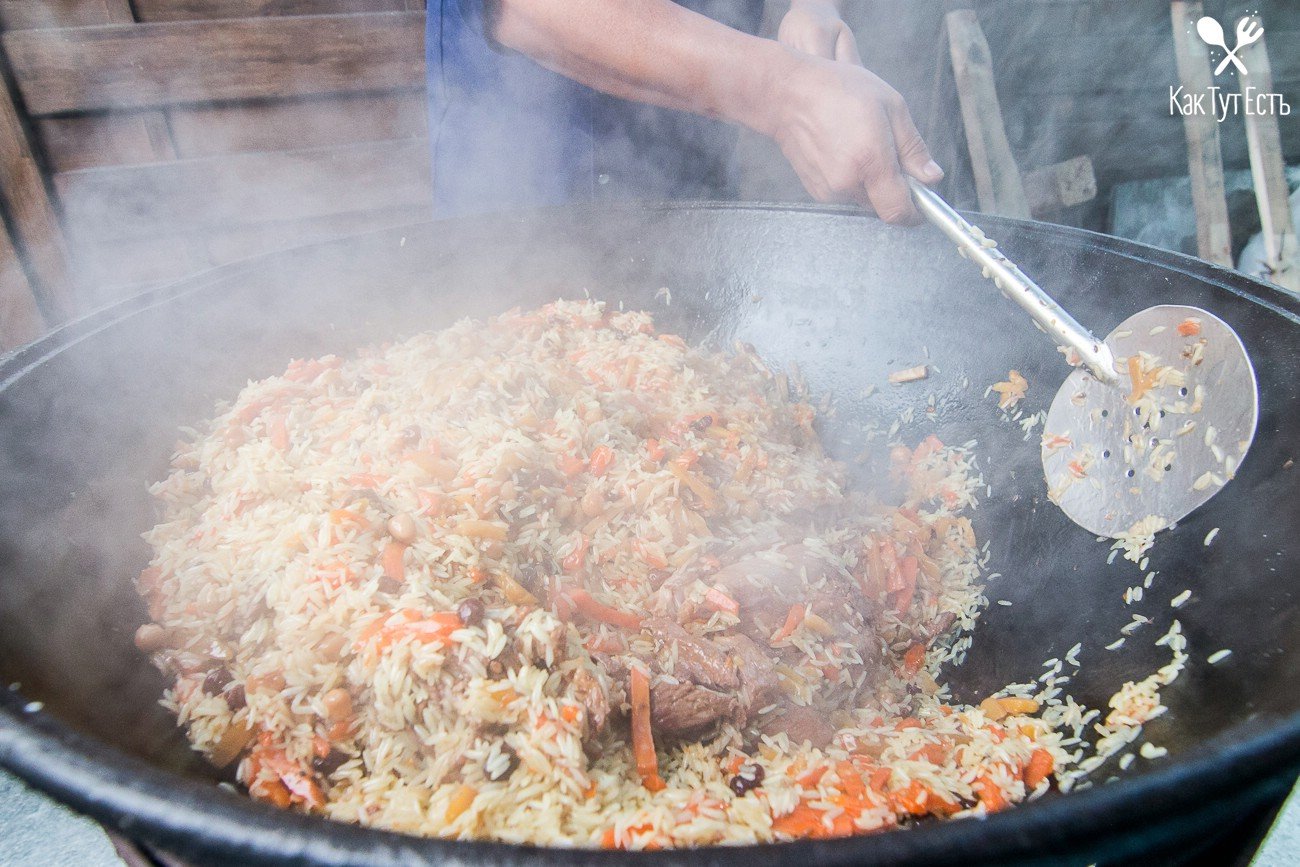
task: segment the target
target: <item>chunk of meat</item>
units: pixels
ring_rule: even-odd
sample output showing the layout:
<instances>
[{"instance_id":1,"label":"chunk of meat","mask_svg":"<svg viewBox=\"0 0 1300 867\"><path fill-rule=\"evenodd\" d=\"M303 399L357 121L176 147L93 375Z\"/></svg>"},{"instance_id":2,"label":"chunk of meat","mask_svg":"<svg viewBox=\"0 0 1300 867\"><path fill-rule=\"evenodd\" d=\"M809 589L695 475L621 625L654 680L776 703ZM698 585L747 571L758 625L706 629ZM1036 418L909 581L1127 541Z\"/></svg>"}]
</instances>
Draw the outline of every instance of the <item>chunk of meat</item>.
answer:
<instances>
[{"instance_id":1,"label":"chunk of meat","mask_svg":"<svg viewBox=\"0 0 1300 867\"><path fill-rule=\"evenodd\" d=\"M773 735L784 731L792 745L807 741L815 748L823 748L830 744L836 733L836 728L829 720L826 712L810 707L788 704L780 711L764 716L758 727L763 734Z\"/></svg>"},{"instance_id":2,"label":"chunk of meat","mask_svg":"<svg viewBox=\"0 0 1300 867\"><path fill-rule=\"evenodd\" d=\"M596 675L584 668L579 668L574 675L572 683L575 694L585 709L584 720L585 736L591 737L603 732L610 713L610 701L608 693Z\"/></svg>"},{"instance_id":3,"label":"chunk of meat","mask_svg":"<svg viewBox=\"0 0 1300 867\"><path fill-rule=\"evenodd\" d=\"M738 709L736 696L720 692L695 684L679 681L675 683L658 679L651 687L651 719L657 733L681 737L687 737L697 735L713 727L721 721L734 718Z\"/></svg>"},{"instance_id":4,"label":"chunk of meat","mask_svg":"<svg viewBox=\"0 0 1300 867\"><path fill-rule=\"evenodd\" d=\"M644 621L643 628L662 644L672 646L675 653L675 662L670 673L679 679L686 680L720 691L735 691L741 684L731 660L725 651L706 638L694 636L676 622L661 617Z\"/></svg>"},{"instance_id":5,"label":"chunk of meat","mask_svg":"<svg viewBox=\"0 0 1300 867\"><path fill-rule=\"evenodd\" d=\"M740 681L740 688L737 695L742 715L747 718L776 699L780 694L780 684L776 673L774 661L751 639L741 634L727 634L716 638L717 644L729 651Z\"/></svg>"}]
</instances>

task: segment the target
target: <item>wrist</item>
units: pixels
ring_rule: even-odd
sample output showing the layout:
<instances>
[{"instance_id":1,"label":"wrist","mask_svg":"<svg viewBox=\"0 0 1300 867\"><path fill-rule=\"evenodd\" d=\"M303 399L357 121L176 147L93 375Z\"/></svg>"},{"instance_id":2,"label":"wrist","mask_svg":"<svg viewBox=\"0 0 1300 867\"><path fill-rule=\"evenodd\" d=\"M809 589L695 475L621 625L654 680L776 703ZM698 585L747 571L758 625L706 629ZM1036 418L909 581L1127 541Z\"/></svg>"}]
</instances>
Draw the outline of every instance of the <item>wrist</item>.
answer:
<instances>
[{"instance_id":1,"label":"wrist","mask_svg":"<svg viewBox=\"0 0 1300 867\"><path fill-rule=\"evenodd\" d=\"M792 93L791 82L808 62L804 55L773 40L760 39L751 68L758 73L748 78L747 94L737 103L741 111L732 120L754 131L773 138L782 125L782 118Z\"/></svg>"}]
</instances>

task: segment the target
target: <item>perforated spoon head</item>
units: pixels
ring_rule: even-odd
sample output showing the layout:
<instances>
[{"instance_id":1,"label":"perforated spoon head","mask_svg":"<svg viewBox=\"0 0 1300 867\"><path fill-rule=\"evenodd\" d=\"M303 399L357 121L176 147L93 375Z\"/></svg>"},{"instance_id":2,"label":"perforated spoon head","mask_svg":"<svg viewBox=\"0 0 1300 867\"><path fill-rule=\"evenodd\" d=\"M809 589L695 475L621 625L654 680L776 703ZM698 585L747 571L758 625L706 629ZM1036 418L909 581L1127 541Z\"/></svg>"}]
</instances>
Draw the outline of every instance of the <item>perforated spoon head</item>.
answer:
<instances>
[{"instance_id":1,"label":"perforated spoon head","mask_svg":"<svg viewBox=\"0 0 1300 867\"><path fill-rule=\"evenodd\" d=\"M1238 336L1226 323L1206 311L1194 307L1163 305L1145 309L1123 321L1104 341L1114 353L1119 385L1105 385L1081 368L1072 373L1055 396L1044 427L1042 461L1050 497L1075 522L1100 536L1121 537L1139 526L1152 533L1177 522L1218 493L1233 477L1253 442L1258 416L1258 391L1253 367Z\"/></svg>"}]
</instances>

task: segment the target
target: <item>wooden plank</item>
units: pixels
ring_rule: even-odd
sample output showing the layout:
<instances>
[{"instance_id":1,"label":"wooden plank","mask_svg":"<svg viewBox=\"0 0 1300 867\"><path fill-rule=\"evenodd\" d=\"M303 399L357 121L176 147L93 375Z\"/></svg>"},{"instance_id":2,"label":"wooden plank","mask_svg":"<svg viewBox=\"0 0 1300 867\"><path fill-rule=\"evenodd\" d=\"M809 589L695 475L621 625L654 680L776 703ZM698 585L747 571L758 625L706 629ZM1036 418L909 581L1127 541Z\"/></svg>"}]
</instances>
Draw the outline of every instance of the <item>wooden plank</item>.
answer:
<instances>
[{"instance_id":1,"label":"wooden plank","mask_svg":"<svg viewBox=\"0 0 1300 867\"><path fill-rule=\"evenodd\" d=\"M187 103L420 88L424 85L423 14L416 12L384 13L147 24L9 32L2 39L14 75L29 111L35 115L92 110L155 107Z\"/></svg>"},{"instance_id":2,"label":"wooden plank","mask_svg":"<svg viewBox=\"0 0 1300 867\"><path fill-rule=\"evenodd\" d=\"M427 112L422 92L397 93L289 100L230 106L179 108L170 111L171 128L180 157L189 158L248 152L304 149L427 136Z\"/></svg>"},{"instance_id":3,"label":"wooden plank","mask_svg":"<svg viewBox=\"0 0 1300 867\"><path fill-rule=\"evenodd\" d=\"M0 194L11 220L17 253L24 260L27 273L45 314L55 323L69 317L79 309L73 294L62 233L40 170L8 89L0 82Z\"/></svg>"},{"instance_id":4,"label":"wooden plank","mask_svg":"<svg viewBox=\"0 0 1300 867\"><path fill-rule=\"evenodd\" d=\"M1228 267L1233 267L1231 236L1224 183L1218 123L1212 114L1189 114L1183 117L1194 206L1196 211L1198 236L1198 255L1205 260ZM1213 83L1208 49L1195 30L1195 22L1203 16L1203 4L1197 0L1174 0L1171 4L1171 18L1179 80L1190 93L1204 93Z\"/></svg>"},{"instance_id":5,"label":"wooden plank","mask_svg":"<svg viewBox=\"0 0 1300 867\"><path fill-rule=\"evenodd\" d=\"M7 30L86 26L110 23L129 23L132 19L129 14L129 4L123 0L0 0L0 28ZM127 18L121 17L121 11L125 7L127 11Z\"/></svg>"},{"instance_id":6,"label":"wooden plank","mask_svg":"<svg viewBox=\"0 0 1300 867\"><path fill-rule=\"evenodd\" d=\"M158 129L156 117L162 112L149 111L120 114L98 114L34 119L33 124L37 143L42 149L47 166L54 171L66 171L99 166L150 163L176 156L169 136L161 140L150 134Z\"/></svg>"},{"instance_id":7,"label":"wooden plank","mask_svg":"<svg viewBox=\"0 0 1300 867\"><path fill-rule=\"evenodd\" d=\"M945 17L949 39L949 46L980 208L984 212L1028 219L1031 214L1019 172L1006 135L992 70L992 62L987 42L973 9L953 9Z\"/></svg>"},{"instance_id":8,"label":"wooden plank","mask_svg":"<svg viewBox=\"0 0 1300 867\"><path fill-rule=\"evenodd\" d=\"M1254 188L1259 211L1267 264L1272 282L1293 292L1300 293L1300 251L1292 218L1282 150L1281 136L1277 114L1246 110L1244 118ZM1252 93L1268 93L1273 91L1272 77L1265 39L1262 35L1258 41L1241 52L1241 59L1247 71L1238 75L1243 99L1250 99ZM1256 17L1255 26L1263 26Z\"/></svg>"},{"instance_id":9,"label":"wooden plank","mask_svg":"<svg viewBox=\"0 0 1300 867\"><path fill-rule=\"evenodd\" d=\"M1040 218L1083 203L1093 199L1097 193L1097 184L1091 159L1087 156L1081 156L1029 172L1024 177L1025 192L1033 215Z\"/></svg>"},{"instance_id":10,"label":"wooden plank","mask_svg":"<svg viewBox=\"0 0 1300 867\"><path fill-rule=\"evenodd\" d=\"M202 232L276 221L314 218L350 212L428 206L432 196L427 140L416 139L345 147L188 160L145 166L91 169L57 174L53 180L62 202L69 236L78 243L170 233Z\"/></svg>"},{"instance_id":11,"label":"wooden plank","mask_svg":"<svg viewBox=\"0 0 1300 867\"><path fill-rule=\"evenodd\" d=\"M0 351L8 351L35 339L45 332L45 322L7 227L0 223Z\"/></svg>"},{"instance_id":12,"label":"wooden plank","mask_svg":"<svg viewBox=\"0 0 1300 867\"><path fill-rule=\"evenodd\" d=\"M140 22L164 22L281 16L294 16L403 11L408 9L407 0L134 0L136 15Z\"/></svg>"}]
</instances>

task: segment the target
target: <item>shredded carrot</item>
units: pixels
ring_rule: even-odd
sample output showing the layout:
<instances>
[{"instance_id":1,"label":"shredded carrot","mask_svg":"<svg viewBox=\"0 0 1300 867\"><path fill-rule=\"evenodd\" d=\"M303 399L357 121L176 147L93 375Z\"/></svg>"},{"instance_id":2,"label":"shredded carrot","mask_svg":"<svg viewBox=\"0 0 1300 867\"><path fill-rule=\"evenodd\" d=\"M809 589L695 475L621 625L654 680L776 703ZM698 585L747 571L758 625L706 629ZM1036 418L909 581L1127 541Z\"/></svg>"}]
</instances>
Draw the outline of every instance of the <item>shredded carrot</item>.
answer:
<instances>
[{"instance_id":1,"label":"shredded carrot","mask_svg":"<svg viewBox=\"0 0 1300 867\"><path fill-rule=\"evenodd\" d=\"M1008 381L995 383L991 389L1000 395L999 402L999 408L1006 410L1011 408L1025 396L1027 388L1027 380L1015 369L1009 371Z\"/></svg>"},{"instance_id":2,"label":"shredded carrot","mask_svg":"<svg viewBox=\"0 0 1300 867\"><path fill-rule=\"evenodd\" d=\"M710 587L706 592L704 599L706 603L716 611L726 612L735 615L739 615L739 606L738 602L721 590L716 587Z\"/></svg>"},{"instance_id":3,"label":"shredded carrot","mask_svg":"<svg viewBox=\"0 0 1300 867\"><path fill-rule=\"evenodd\" d=\"M821 780L830 768L826 764L811 770L797 779L798 783L805 788L812 788L818 786Z\"/></svg>"},{"instance_id":4,"label":"shredded carrot","mask_svg":"<svg viewBox=\"0 0 1300 867\"><path fill-rule=\"evenodd\" d=\"M659 462L663 460L666 455L666 451L660 444L658 439L649 437L646 441L646 447L647 453L650 459L655 462Z\"/></svg>"},{"instance_id":5,"label":"shredded carrot","mask_svg":"<svg viewBox=\"0 0 1300 867\"><path fill-rule=\"evenodd\" d=\"M576 705L564 705L561 709L561 716L564 721L570 724L574 724L580 719L581 713L580 708Z\"/></svg>"},{"instance_id":6,"label":"shredded carrot","mask_svg":"<svg viewBox=\"0 0 1300 867\"><path fill-rule=\"evenodd\" d=\"M843 760L836 764L840 790L855 803L864 804L867 798L867 790L862 778L857 769L851 761Z\"/></svg>"},{"instance_id":7,"label":"shredded carrot","mask_svg":"<svg viewBox=\"0 0 1300 867\"><path fill-rule=\"evenodd\" d=\"M1154 386L1156 375L1155 371L1143 373L1139 356L1136 354L1129 356L1127 364L1133 389L1127 399L1131 406L1135 404Z\"/></svg>"},{"instance_id":8,"label":"shredded carrot","mask_svg":"<svg viewBox=\"0 0 1300 867\"><path fill-rule=\"evenodd\" d=\"M920 669L924 661L926 648L924 644L920 642L916 642L910 646L904 655L903 660L903 670L908 675L915 675Z\"/></svg>"},{"instance_id":9,"label":"shredded carrot","mask_svg":"<svg viewBox=\"0 0 1300 867\"><path fill-rule=\"evenodd\" d=\"M915 751L909 756L909 760L925 760L937 765L941 765L946 761L947 753L943 746L938 743L931 743L923 746Z\"/></svg>"},{"instance_id":10,"label":"shredded carrot","mask_svg":"<svg viewBox=\"0 0 1300 867\"><path fill-rule=\"evenodd\" d=\"M899 614L904 614L909 610L916 590L916 580L919 569L919 562L915 556L908 556L899 561L898 572L900 579L900 586L895 598L894 607Z\"/></svg>"},{"instance_id":11,"label":"shredded carrot","mask_svg":"<svg viewBox=\"0 0 1300 867\"><path fill-rule=\"evenodd\" d=\"M586 468L587 464L580 458L570 455L565 455L560 458L558 462L559 469L567 477L572 478L580 474Z\"/></svg>"},{"instance_id":12,"label":"shredded carrot","mask_svg":"<svg viewBox=\"0 0 1300 867\"><path fill-rule=\"evenodd\" d=\"M586 555L589 545L589 540L584 536L579 536L578 541L572 552L564 557L561 562L562 569L568 573L573 573L582 569L585 563Z\"/></svg>"},{"instance_id":13,"label":"shredded carrot","mask_svg":"<svg viewBox=\"0 0 1300 867\"><path fill-rule=\"evenodd\" d=\"M1177 327L1178 333L1183 336L1195 336L1201 334L1201 327L1200 320L1193 318L1189 318L1182 321Z\"/></svg>"},{"instance_id":14,"label":"shredded carrot","mask_svg":"<svg viewBox=\"0 0 1300 867\"><path fill-rule=\"evenodd\" d=\"M868 782L871 789L879 793L884 793L892 775L892 770L887 767L881 767L872 772Z\"/></svg>"},{"instance_id":15,"label":"shredded carrot","mask_svg":"<svg viewBox=\"0 0 1300 867\"><path fill-rule=\"evenodd\" d=\"M823 834L825 830L822 821L823 812L810 806L806 802L802 802L788 814L773 819L772 826L773 831L793 837L811 837Z\"/></svg>"},{"instance_id":16,"label":"shredded carrot","mask_svg":"<svg viewBox=\"0 0 1300 867\"><path fill-rule=\"evenodd\" d=\"M772 637L771 644L777 644L791 637L805 617L806 609L803 604L793 604L790 609L783 625Z\"/></svg>"},{"instance_id":17,"label":"shredded carrot","mask_svg":"<svg viewBox=\"0 0 1300 867\"><path fill-rule=\"evenodd\" d=\"M595 599L589 592L580 588L567 590L566 594L572 602L577 611L589 619L631 630L639 630L641 626L641 618L631 612L617 609L604 604Z\"/></svg>"},{"instance_id":18,"label":"shredded carrot","mask_svg":"<svg viewBox=\"0 0 1300 867\"><path fill-rule=\"evenodd\" d=\"M593 448L589 462L589 469L592 475L596 477L602 477L607 471L614 459L615 455L610 447L603 445Z\"/></svg>"},{"instance_id":19,"label":"shredded carrot","mask_svg":"<svg viewBox=\"0 0 1300 867\"><path fill-rule=\"evenodd\" d=\"M405 571L403 559L406 546L398 542L390 542L384 548L381 555L381 563L385 576L396 581L405 581Z\"/></svg>"},{"instance_id":20,"label":"shredded carrot","mask_svg":"<svg viewBox=\"0 0 1300 867\"><path fill-rule=\"evenodd\" d=\"M323 792L313 776L301 768L281 750L263 748L261 758L264 765L277 775L283 785L295 799L314 809L325 804Z\"/></svg>"},{"instance_id":21,"label":"shredded carrot","mask_svg":"<svg viewBox=\"0 0 1300 867\"><path fill-rule=\"evenodd\" d=\"M469 809L478 793L474 788L466 784L461 784L453 793L448 803L444 816L444 822L449 824Z\"/></svg>"},{"instance_id":22,"label":"shredded carrot","mask_svg":"<svg viewBox=\"0 0 1300 867\"><path fill-rule=\"evenodd\" d=\"M1038 748L1033 751L1023 773L1023 778L1026 788L1031 791L1037 788L1054 770L1054 761L1050 753L1046 749Z\"/></svg>"},{"instance_id":23,"label":"shredded carrot","mask_svg":"<svg viewBox=\"0 0 1300 867\"><path fill-rule=\"evenodd\" d=\"M611 826L606 829L602 835L601 840L601 847L605 849L612 849L617 848L616 835L615 829Z\"/></svg>"},{"instance_id":24,"label":"shredded carrot","mask_svg":"<svg viewBox=\"0 0 1300 867\"><path fill-rule=\"evenodd\" d=\"M980 776L975 780L973 787L980 799L985 805L988 812L994 812L1004 809L1009 805L998 786L987 776Z\"/></svg>"},{"instance_id":25,"label":"shredded carrot","mask_svg":"<svg viewBox=\"0 0 1300 867\"><path fill-rule=\"evenodd\" d=\"M937 436L930 434L917 446L911 457L912 462L919 462L930 455L940 451L944 448L944 444Z\"/></svg>"},{"instance_id":26,"label":"shredded carrot","mask_svg":"<svg viewBox=\"0 0 1300 867\"><path fill-rule=\"evenodd\" d=\"M650 706L650 687L649 678L645 671L637 667L632 667L630 675L631 734L636 767L645 788L654 793L666 787L658 772L657 760L651 727Z\"/></svg>"}]
</instances>

